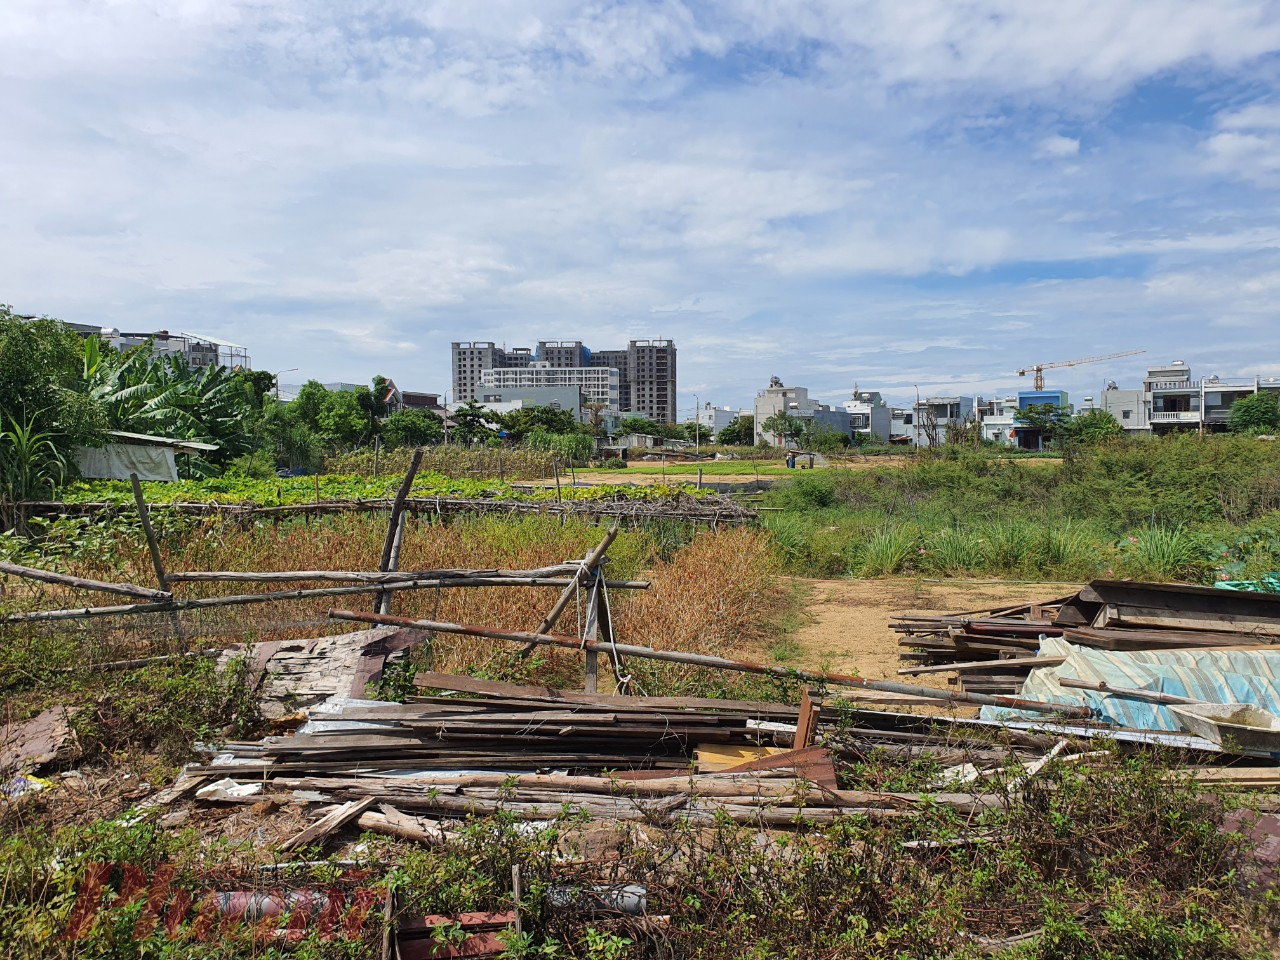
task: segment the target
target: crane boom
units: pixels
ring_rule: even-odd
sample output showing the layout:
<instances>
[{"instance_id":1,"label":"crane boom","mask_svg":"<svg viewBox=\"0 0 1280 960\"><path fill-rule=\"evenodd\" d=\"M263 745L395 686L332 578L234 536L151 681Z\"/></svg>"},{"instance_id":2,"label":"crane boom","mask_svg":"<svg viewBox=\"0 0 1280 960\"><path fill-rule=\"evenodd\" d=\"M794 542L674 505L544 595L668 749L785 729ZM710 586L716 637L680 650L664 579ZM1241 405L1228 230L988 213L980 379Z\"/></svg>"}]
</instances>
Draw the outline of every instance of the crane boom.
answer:
<instances>
[{"instance_id":1,"label":"crane boom","mask_svg":"<svg viewBox=\"0 0 1280 960\"><path fill-rule=\"evenodd\" d=\"M1136 349L1127 351L1072 360L1036 364L1016 371L1018 376L1025 376L1029 369L1034 375L1034 386L1037 391L1044 390L1044 380L1043 371L1047 369L1066 367L1096 362L1141 354L1147 352L1143 349Z\"/></svg>"}]
</instances>

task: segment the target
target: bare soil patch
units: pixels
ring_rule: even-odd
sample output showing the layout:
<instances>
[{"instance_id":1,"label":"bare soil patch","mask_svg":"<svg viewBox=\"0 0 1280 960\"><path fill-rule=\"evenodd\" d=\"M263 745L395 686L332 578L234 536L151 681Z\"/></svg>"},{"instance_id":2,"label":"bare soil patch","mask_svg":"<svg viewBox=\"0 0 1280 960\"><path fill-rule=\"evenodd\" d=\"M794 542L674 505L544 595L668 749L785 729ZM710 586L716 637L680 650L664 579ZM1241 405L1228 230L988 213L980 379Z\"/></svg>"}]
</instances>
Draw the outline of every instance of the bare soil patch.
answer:
<instances>
[{"instance_id":1,"label":"bare soil patch","mask_svg":"<svg viewBox=\"0 0 1280 960\"><path fill-rule=\"evenodd\" d=\"M789 638L800 647L794 666L862 676L871 679L898 679L898 635L889 629L889 621L899 613L916 612L948 613L984 609L1058 597L1071 592L1071 588L1058 585L969 583L962 581L935 583L912 579L848 580L797 580L809 591L805 621ZM948 674L931 674L908 681L945 688Z\"/></svg>"}]
</instances>

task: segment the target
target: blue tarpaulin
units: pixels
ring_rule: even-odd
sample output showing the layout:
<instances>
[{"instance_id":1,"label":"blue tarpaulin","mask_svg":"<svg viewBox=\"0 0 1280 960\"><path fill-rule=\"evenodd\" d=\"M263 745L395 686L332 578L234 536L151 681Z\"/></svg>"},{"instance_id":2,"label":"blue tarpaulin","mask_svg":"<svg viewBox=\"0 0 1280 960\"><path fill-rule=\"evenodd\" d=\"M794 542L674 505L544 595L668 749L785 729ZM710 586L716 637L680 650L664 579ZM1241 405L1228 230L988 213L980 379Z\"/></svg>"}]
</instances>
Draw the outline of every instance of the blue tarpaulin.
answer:
<instances>
[{"instance_id":1,"label":"blue tarpaulin","mask_svg":"<svg viewBox=\"0 0 1280 960\"><path fill-rule=\"evenodd\" d=\"M1128 729L1175 731L1182 729L1176 717L1163 705L1092 691L1061 687L1059 678L1077 679L1114 686L1167 693L1212 703L1246 703L1280 716L1280 644L1273 649L1229 650L1218 648L1119 652L1076 646L1060 638L1044 637L1041 641L1039 656L1067 658L1059 667L1032 669L1020 695L1027 699L1073 705L1086 704L1095 710L1098 718ZM1000 708L984 707L981 714L984 719L1032 718L1032 714Z\"/></svg>"}]
</instances>

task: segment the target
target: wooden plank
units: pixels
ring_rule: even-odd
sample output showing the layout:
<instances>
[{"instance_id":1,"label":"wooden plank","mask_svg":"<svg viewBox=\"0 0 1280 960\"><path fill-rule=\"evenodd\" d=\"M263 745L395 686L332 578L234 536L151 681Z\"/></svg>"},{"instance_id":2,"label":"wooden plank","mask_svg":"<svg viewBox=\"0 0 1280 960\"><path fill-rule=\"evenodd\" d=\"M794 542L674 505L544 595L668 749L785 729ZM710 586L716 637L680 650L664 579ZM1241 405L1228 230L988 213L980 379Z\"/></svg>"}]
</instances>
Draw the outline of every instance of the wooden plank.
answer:
<instances>
[{"instance_id":1,"label":"wooden plank","mask_svg":"<svg viewBox=\"0 0 1280 960\"><path fill-rule=\"evenodd\" d=\"M729 767L721 772L728 774L793 768L798 778L811 781L829 790L839 789L836 774L829 751L821 747L805 747L777 753L767 757L751 760Z\"/></svg>"},{"instance_id":2,"label":"wooden plank","mask_svg":"<svg viewBox=\"0 0 1280 960\"><path fill-rule=\"evenodd\" d=\"M678 709L721 710L759 716L788 716L793 720L797 714L797 708L789 705L758 701L746 701L691 697L648 697L593 695L543 686L514 684L435 672L419 672L414 679L415 686L476 694L481 696L572 703L605 705L612 709L627 707L642 709Z\"/></svg>"},{"instance_id":3,"label":"wooden plank","mask_svg":"<svg viewBox=\"0 0 1280 960\"><path fill-rule=\"evenodd\" d=\"M291 852L327 836L340 828L346 823L358 817L376 802L376 798L367 797L357 801L349 801L284 842L281 847L282 851Z\"/></svg>"},{"instance_id":4,"label":"wooden plank","mask_svg":"<svg viewBox=\"0 0 1280 960\"><path fill-rule=\"evenodd\" d=\"M760 759L786 752L786 748L762 746L715 746L699 743L696 748L694 755L699 772L710 772L723 771L748 761Z\"/></svg>"},{"instance_id":5,"label":"wooden plank","mask_svg":"<svg viewBox=\"0 0 1280 960\"><path fill-rule=\"evenodd\" d=\"M806 687L802 691L802 697L794 740L794 748L799 749L811 746L815 738L820 717L822 704L821 698L814 699L811 694L810 688Z\"/></svg>"},{"instance_id":6,"label":"wooden plank","mask_svg":"<svg viewBox=\"0 0 1280 960\"><path fill-rule=\"evenodd\" d=\"M905 668L896 672L901 675L911 675L927 673L958 672L996 668L1030 669L1057 666L1065 662L1067 658L1063 657L1041 657L998 659L979 661L973 661Z\"/></svg>"},{"instance_id":7,"label":"wooden plank","mask_svg":"<svg viewBox=\"0 0 1280 960\"><path fill-rule=\"evenodd\" d=\"M1163 627L1193 630L1202 629L1239 634L1260 635L1280 637L1280 619L1260 619L1229 613L1188 610L1170 611L1162 608L1124 604L1109 604L1105 607L1107 619L1105 625L1112 623L1140 626Z\"/></svg>"}]
</instances>

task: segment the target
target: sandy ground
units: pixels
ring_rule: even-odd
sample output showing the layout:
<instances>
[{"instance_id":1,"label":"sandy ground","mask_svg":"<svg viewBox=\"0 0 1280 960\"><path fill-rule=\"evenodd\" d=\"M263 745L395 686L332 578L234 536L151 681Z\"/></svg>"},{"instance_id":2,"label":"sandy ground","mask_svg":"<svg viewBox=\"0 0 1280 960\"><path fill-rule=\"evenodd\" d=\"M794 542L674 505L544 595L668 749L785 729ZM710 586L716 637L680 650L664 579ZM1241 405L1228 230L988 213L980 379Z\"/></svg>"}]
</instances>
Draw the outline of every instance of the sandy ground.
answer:
<instances>
[{"instance_id":1,"label":"sandy ground","mask_svg":"<svg viewBox=\"0 0 1280 960\"><path fill-rule=\"evenodd\" d=\"M1062 597L1075 591L1070 587L1058 585L1025 585L954 581L935 583L907 579L877 580L796 580L810 594L805 605L806 622L788 638L801 648L793 662L794 666L862 676L871 679L894 679L946 688L949 674L923 675L914 679L898 677L898 636L887 627L896 614L908 612L960 612Z\"/></svg>"}]
</instances>

